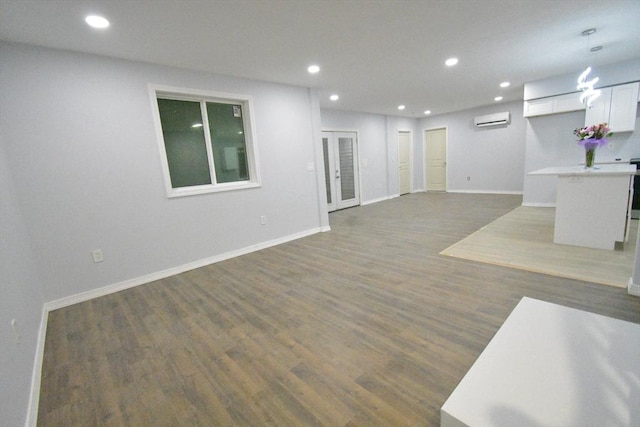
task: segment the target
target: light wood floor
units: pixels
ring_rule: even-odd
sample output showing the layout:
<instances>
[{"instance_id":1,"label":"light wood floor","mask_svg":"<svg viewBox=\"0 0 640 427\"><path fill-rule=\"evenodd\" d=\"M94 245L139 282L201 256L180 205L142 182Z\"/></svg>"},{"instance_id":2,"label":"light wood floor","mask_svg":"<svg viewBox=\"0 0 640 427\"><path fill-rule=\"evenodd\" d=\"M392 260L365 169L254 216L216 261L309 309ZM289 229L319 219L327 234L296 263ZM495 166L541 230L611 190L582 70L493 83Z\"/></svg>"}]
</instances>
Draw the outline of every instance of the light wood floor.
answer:
<instances>
[{"instance_id":1,"label":"light wood floor","mask_svg":"<svg viewBox=\"0 0 640 427\"><path fill-rule=\"evenodd\" d=\"M636 247L636 238L638 230L638 221L631 220L629 241L622 245L616 244L616 250L605 250L558 244L553 243L555 215L555 208L520 206L512 211L441 252L441 254L476 261L484 262L548 274L625 288L632 274Z\"/></svg>"},{"instance_id":2,"label":"light wood floor","mask_svg":"<svg viewBox=\"0 0 640 427\"><path fill-rule=\"evenodd\" d=\"M329 216L333 230L49 313L38 420L40 426L439 426L438 410L523 295L640 323L640 298L627 295L626 290L443 256L439 252L521 204L519 196L422 193L334 213Z\"/></svg>"}]
</instances>

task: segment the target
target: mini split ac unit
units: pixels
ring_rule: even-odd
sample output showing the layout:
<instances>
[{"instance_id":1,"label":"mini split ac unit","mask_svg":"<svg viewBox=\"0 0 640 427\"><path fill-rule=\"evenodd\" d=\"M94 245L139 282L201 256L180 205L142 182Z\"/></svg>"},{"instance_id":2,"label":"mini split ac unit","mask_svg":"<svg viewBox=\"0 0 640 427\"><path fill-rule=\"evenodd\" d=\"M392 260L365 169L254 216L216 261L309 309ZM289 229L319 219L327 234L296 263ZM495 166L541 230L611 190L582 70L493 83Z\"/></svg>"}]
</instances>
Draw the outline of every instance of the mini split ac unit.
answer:
<instances>
[{"instance_id":1,"label":"mini split ac unit","mask_svg":"<svg viewBox=\"0 0 640 427\"><path fill-rule=\"evenodd\" d=\"M485 127L492 126L510 124L510 112L501 112L499 113L490 114L488 115L478 116L474 118L474 123L476 127Z\"/></svg>"}]
</instances>

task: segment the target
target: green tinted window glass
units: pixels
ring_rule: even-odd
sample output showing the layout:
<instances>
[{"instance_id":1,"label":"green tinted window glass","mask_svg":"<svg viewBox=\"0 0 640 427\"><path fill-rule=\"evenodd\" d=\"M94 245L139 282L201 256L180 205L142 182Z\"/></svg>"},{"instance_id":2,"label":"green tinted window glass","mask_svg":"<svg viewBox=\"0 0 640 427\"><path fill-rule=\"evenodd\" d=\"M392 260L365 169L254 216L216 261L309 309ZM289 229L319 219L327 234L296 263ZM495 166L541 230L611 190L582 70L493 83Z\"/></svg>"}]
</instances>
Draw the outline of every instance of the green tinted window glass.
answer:
<instances>
[{"instance_id":1,"label":"green tinted window glass","mask_svg":"<svg viewBox=\"0 0 640 427\"><path fill-rule=\"evenodd\" d=\"M211 184L211 178L203 126L200 102L163 99L158 99L158 104L163 133L165 147L172 187L175 188Z\"/></svg>"},{"instance_id":2,"label":"green tinted window glass","mask_svg":"<svg viewBox=\"0 0 640 427\"><path fill-rule=\"evenodd\" d=\"M248 169L242 106L231 104L207 102L206 104L217 183L244 181L250 180Z\"/></svg>"}]
</instances>

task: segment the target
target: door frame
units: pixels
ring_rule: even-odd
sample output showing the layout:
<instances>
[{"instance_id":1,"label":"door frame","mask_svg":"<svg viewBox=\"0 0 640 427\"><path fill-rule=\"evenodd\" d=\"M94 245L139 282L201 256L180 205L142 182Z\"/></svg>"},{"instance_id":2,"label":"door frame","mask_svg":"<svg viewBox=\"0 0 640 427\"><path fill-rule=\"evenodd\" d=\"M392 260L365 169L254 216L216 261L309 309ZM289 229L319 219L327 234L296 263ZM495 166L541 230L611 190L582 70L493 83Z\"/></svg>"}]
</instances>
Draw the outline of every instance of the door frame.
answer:
<instances>
[{"instance_id":1,"label":"door frame","mask_svg":"<svg viewBox=\"0 0 640 427\"><path fill-rule=\"evenodd\" d=\"M396 131L397 158L398 160L397 164L398 188L398 195L400 195L400 178L399 174L400 158L400 132L409 134L409 194L414 193L413 172L413 161L414 157L413 136L413 129L398 128Z\"/></svg>"},{"instance_id":2,"label":"door frame","mask_svg":"<svg viewBox=\"0 0 640 427\"><path fill-rule=\"evenodd\" d=\"M448 126L436 126L427 128L423 128L422 132L423 140L422 149L423 147L423 159L422 163L424 168L423 180L424 184L424 192L430 191L428 189L428 184L427 180L428 176L427 165L427 140L426 131L432 131L441 129L445 129L445 187L444 192L448 192L449 176L449 169L448 167L449 163L448 159L449 155L448 144L448 138L449 134L448 130Z\"/></svg>"},{"instance_id":3,"label":"door frame","mask_svg":"<svg viewBox=\"0 0 640 427\"><path fill-rule=\"evenodd\" d=\"M351 133L355 134L355 139L354 143L356 150L355 160L356 168L356 174L355 178L357 181L357 189L358 203L356 206L362 206L362 195L361 188L362 188L360 151L359 136L359 130L336 128L321 128L321 135L326 132L335 133ZM333 209L329 211L329 205L327 201L327 210L330 212L345 208L337 208L337 200L335 200L333 204ZM325 182L324 175L327 171L323 170L323 182ZM322 163L324 169L324 153ZM321 138L321 148L322 146L322 136ZM327 190L325 187L325 195Z\"/></svg>"}]
</instances>

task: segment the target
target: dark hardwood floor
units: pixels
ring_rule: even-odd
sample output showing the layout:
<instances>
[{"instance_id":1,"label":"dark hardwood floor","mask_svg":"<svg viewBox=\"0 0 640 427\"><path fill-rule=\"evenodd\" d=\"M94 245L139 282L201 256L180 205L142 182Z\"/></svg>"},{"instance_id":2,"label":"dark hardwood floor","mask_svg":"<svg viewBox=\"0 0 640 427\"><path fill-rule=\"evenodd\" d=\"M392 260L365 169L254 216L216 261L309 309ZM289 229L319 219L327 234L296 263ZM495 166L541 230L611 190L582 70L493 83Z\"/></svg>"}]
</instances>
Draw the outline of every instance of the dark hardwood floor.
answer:
<instances>
[{"instance_id":1,"label":"dark hardwood floor","mask_svg":"<svg viewBox=\"0 0 640 427\"><path fill-rule=\"evenodd\" d=\"M617 288L440 256L438 252L521 204L521 196L421 193L330 214L332 232L322 233L49 313L39 407L38 426L440 426L439 409L523 295L640 324L640 300Z\"/></svg>"}]
</instances>

